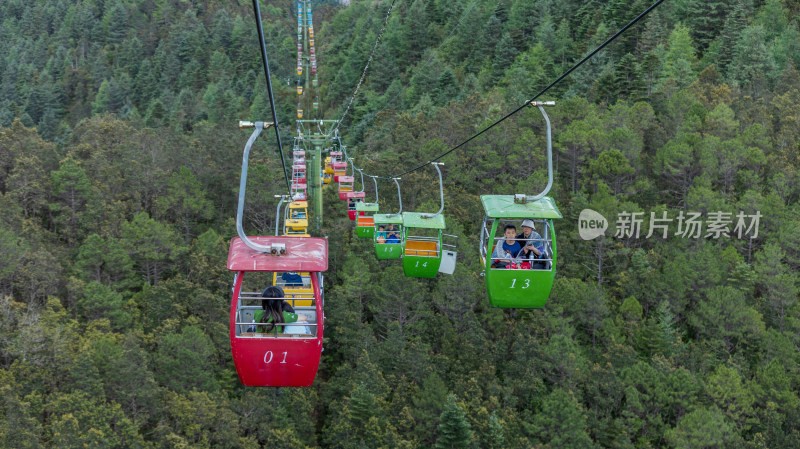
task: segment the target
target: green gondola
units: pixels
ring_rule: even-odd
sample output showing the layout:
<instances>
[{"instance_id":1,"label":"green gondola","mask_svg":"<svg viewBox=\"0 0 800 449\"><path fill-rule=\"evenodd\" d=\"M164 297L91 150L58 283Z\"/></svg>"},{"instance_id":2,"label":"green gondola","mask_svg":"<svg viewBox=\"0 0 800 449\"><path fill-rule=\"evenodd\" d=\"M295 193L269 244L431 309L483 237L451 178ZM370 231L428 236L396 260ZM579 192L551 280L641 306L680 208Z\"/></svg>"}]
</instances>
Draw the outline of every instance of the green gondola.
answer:
<instances>
[{"instance_id":1,"label":"green gondola","mask_svg":"<svg viewBox=\"0 0 800 449\"><path fill-rule=\"evenodd\" d=\"M442 231L445 227L445 217L440 214L430 217L431 214L408 212L403 212L403 236L402 240L403 250L403 267L405 275L409 277L432 278L438 273L442 258Z\"/></svg>"},{"instance_id":2,"label":"green gondola","mask_svg":"<svg viewBox=\"0 0 800 449\"><path fill-rule=\"evenodd\" d=\"M374 226L374 240L377 259L399 259L403 252L403 242L402 238L403 234L402 199L398 177L393 179L397 187L399 208L398 212L394 214L376 214L373 216ZM376 198L377 196L377 183L376 185Z\"/></svg>"},{"instance_id":3,"label":"green gondola","mask_svg":"<svg viewBox=\"0 0 800 449\"><path fill-rule=\"evenodd\" d=\"M513 195L483 195L481 198L486 214L481 235L481 247L482 261L486 269L485 276L487 290L490 302L493 306L505 308L543 308L548 298L555 278L557 254L556 236L553 219L563 218L554 201L548 196L535 201L517 204ZM531 219L536 225L535 231L540 234L541 239L537 239L542 251L542 257L527 262L528 266L521 269L492 268L492 255L495 245L502 241L502 230L507 223L515 224L519 230L520 221ZM498 228L501 234L498 238Z\"/></svg>"},{"instance_id":4,"label":"green gondola","mask_svg":"<svg viewBox=\"0 0 800 449\"><path fill-rule=\"evenodd\" d=\"M374 227L373 214L379 210L378 203L373 203L357 202L355 205L357 214L356 217L356 235L360 238L373 238L374 234Z\"/></svg>"},{"instance_id":5,"label":"green gondola","mask_svg":"<svg viewBox=\"0 0 800 449\"><path fill-rule=\"evenodd\" d=\"M556 237L553 219L563 218L552 198L546 196L553 184L552 144L551 125L543 106L553 106L555 102L531 102L530 105L538 108L546 121L548 183L542 192L531 197L523 194L511 195L482 195L481 200L486 213L481 234L480 250L485 272L486 287L490 302L493 306L505 308L540 308L545 306L555 279L557 254ZM524 227L529 227L539 235L530 234L521 244L530 243L535 250L532 256L525 256L524 252L514 255L494 253L495 246L501 244L504 237L498 234L507 224L522 225L524 221ZM517 228L518 233L523 229Z\"/></svg>"},{"instance_id":6,"label":"green gondola","mask_svg":"<svg viewBox=\"0 0 800 449\"><path fill-rule=\"evenodd\" d=\"M442 230L445 229L445 219L442 214L444 207L443 182L439 166L443 163L431 162L438 174L440 190L440 210L435 213L423 213L403 212L403 235L402 239L403 251L403 266L405 275L409 277L434 278L438 272L453 274L457 255L456 250L455 236L443 234ZM443 235L452 239L452 243L443 244Z\"/></svg>"},{"instance_id":7,"label":"green gondola","mask_svg":"<svg viewBox=\"0 0 800 449\"><path fill-rule=\"evenodd\" d=\"M403 220L402 214L376 214L373 216L374 224L374 238L376 255L378 259L399 259L403 252L402 238ZM398 239L394 244L394 239L390 237L390 226L393 227ZM381 227L385 228L382 230L378 229Z\"/></svg>"},{"instance_id":8,"label":"green gondola","mask_svg":"<svg viewBox=\"0 0 800 449\"><path fill-rule=\"evenodd\" d=\"M370 203L362 202L356 203L356 233L358 238L375 238L373 215L379 210L378 200L379 202L377 182L376 177L372 176L375 188L376 199L374 203ZM363 173L360 169L359 171L362 177L362 190L364 186L363 182Z\"/></svg>"}]
</instances>

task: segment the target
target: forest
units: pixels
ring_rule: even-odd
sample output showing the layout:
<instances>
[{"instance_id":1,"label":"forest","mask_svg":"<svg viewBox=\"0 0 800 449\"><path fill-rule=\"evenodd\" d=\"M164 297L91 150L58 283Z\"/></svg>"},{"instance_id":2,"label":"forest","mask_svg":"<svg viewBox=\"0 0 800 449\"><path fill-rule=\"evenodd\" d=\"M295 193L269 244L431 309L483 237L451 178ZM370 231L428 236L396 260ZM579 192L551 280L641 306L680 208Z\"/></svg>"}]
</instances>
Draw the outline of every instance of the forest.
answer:
<instances>
[{"instance_id":1,"label":"forest","mask_svg":"<svg viewBox=\"0 0 800 449\"><path fill-rule=\"evenodd\" d=\"M4 0L0 2L0 448L616 448L800 448L800 126L800 0L668 0L544 94L552 124L555 176L552 195L564 217L556 222L559 261L552 293L543 309L500 309L489 306L478 247L483 218L480 194L537 193L547 182L543 120L537 109L527 108L443 159L446 231L459 237L456 273L431 279L406 278L398 261L376 260L372 242L358 239L334 188L324 189L324 235L329 241L329 268L325 275L325 342L319 372L311 388L251 388L240 385L232 359L228 325L233 275L225 266L233 236L242 149L250 133L237 129L238 120L271 120L272 115L251 2L211 0ZM368 72L339 131L349 153L366 173L388 177L417 166L458 144L531 98L652 3L648 0L313 0L322 118L341 118L386 20ZM290 150L295 118L296 2L271 0L260 3L283 150ZM287 193L277 141L271 132L253 146L245 219L247 235L270 235L275 227L275 195ZM403 210L435 211L439 206L436 172L428 167L402 177ZM610 221L604 235L588 241L579 236L579 216L589 208ZM379 181L381 210L397 208L394 183ZM701 222L696 234L683 227L690 216ZM629 227L640 216L640 233Z\"/></svg>"}]
</instances>

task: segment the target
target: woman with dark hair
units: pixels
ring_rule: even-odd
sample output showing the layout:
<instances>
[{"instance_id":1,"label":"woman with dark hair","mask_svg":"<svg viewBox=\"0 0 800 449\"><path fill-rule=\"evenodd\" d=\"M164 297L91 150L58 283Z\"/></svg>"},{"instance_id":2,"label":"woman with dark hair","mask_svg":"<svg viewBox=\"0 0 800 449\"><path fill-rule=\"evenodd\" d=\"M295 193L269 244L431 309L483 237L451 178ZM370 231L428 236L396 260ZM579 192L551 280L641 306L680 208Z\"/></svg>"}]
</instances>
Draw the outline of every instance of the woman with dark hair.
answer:
<instances>
[{"instance_id":1,"label":"woman with dark hair","mask_svg":"<svg viewBox=\"0 0 800 449\"><path fill-rule=\"evenodd\" d=\"M256 323L256 332L267 333L275 332L273 333L283 332L284 326L280 325L284 323L307 322L307 318L305 315L295 314L293 309L284 299L284 292L280 287L274 286L269 286L262 293L262 310L256 310L253 316Z\"/></svg>"}]
</instances>

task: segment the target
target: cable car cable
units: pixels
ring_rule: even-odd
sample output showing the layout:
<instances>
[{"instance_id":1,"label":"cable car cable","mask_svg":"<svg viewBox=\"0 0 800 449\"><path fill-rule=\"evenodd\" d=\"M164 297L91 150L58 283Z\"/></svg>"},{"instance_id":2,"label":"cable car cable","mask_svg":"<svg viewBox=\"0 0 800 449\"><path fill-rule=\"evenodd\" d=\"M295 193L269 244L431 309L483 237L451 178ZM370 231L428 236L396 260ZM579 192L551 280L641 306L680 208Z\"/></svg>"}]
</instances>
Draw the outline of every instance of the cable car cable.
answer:
<instances>
[{"instance_id":1,"label":"cable car cable","mask_svg":"<svg viewBox=\"0 0 800 449\"><path fill-rule=\"evenodd\" d=\"M384 22L368 59L364 68L360 79L356 86L355 90L349 101L347 106L344 112L338 121L334 131L338 131L340 125L346 116L365 78L369 66L373 59L374 53L381 40L383 34L385 30L396 0L392 0L392 2L385 18Z\"/></svg>"},{"instance_id":2,"label":"cable car cable","mask_svg":"<svg viewBox=\"0 0 800 449\"><path fill-rule=\"evenodd\" d=\"M262 60L264 68L269 96L272 112L274 126L278 143L284 175L286 180L288 192L291 192L291 183L287 171L280 137L278 121L273 92L264 37L259 5L258 0L253 0L253 4L258 34L261 50Z\"/></svg>"},{"instance_id":3,"label":"cable car cable","mask_svg":"<svg viewBox=\"0 0 800 449\"><path fill-rule=\"evenodd\" d=\"M540 91L533 97L517 108L474 135L433 159L430 160L414 168L399 174L385 177L376 176L381 179L387 179L400 178L405 175L411 173L439 160L454 151L460 148L521 110L538 98L601 50L629 28L635 24L663 2L665 0L658 0L620 29L613 35L574 65L554 81Z\"/></svg>"}]
</instances>

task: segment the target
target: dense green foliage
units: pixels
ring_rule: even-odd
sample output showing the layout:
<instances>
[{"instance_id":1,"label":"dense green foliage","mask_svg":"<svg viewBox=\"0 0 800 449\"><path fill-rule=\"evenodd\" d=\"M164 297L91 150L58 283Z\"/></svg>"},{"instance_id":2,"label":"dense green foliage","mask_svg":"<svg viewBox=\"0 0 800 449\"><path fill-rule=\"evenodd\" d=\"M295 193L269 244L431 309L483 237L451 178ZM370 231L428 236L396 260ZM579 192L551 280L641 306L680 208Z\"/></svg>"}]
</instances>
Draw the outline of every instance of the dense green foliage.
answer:
<instances>
[{"instance_id":1,"label":"dense green foliage","mask_svg":"<svg viewBox=\"0 0 800 449\"><path fill-rule=\"evenodd\" d=\"M375 260L371 243L357 240L333 189L325 190L325 230L332 251L326 281L326 345L315 387L305 389L257 389L240 387L231 358L228 331L231 275L225 268L228 242L233 235L241 149L248 135L234 127L237 119L265 120L269 107L249 2L154 0L4 0L0 6L0 447L178 447L785 448L800 447L800 114L796 111L800 92L800 4L797 0L669 1L549 92L558 178L551 194L560 206L558 277L545 310L493 310L486 299L477 249L482 193L533 193L546 182L542 120L536 109L523 111L444 161L448 233L459 234L459 264L454 275L425 280L405 278L397 262ZM358 164L374 175L391 175L430 159L520 105L648 5L649 1L451 0L398 0L367 78L341 131ZM315 4L323 110L327 118L338 118L358 79L388 9L389 1ZM280 0L261 5L284 143L293 130L294 4ZM274 229L274 198L285 186L272 134L253 151L245 226L250 235ZM646 236L651 217L700 211L706 221L717 211L733 215L730 237L680 237L673 221L668 237ZM424 169L403 178L404 210L436 210L435 171ZM586 242L578 236L578 214L591 207L612 221L606 236ZM613 238L618 213L644 211L640 238ZM738 237L733 229L738 212L762 214L758 238ZM382 183L382 206L395 209L393 184Z\"/></svg>"}]
</instances>

